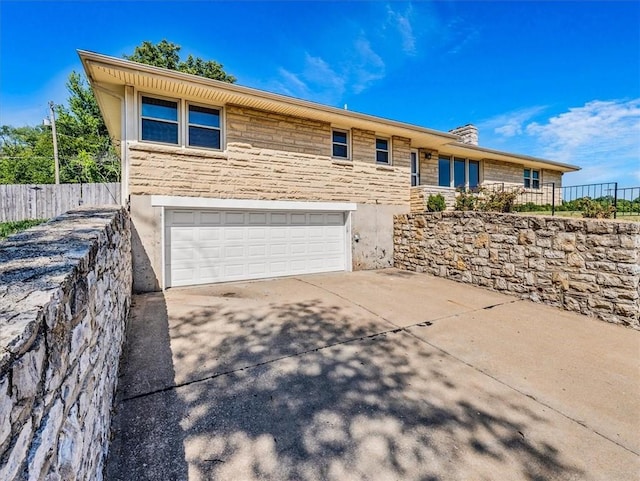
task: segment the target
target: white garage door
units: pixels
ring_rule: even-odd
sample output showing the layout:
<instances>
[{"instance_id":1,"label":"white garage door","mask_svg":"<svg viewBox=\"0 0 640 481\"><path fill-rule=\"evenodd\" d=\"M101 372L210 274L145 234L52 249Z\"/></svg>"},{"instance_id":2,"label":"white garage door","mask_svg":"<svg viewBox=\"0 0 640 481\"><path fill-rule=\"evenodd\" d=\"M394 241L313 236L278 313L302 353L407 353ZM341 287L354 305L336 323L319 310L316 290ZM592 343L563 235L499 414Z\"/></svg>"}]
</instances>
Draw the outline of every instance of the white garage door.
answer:
<instances>
[{"instance_id":1,"label":"white garage door","mask_svg":"<svg viewBox=\"0 0 640 481\"><path fill-rule=\"evenodd\" d=\"M346 270L345 214L341 212L290 212L198 210L176 209L166 211L165 224L165 271L167 275L167 286L182 286L209 283Z\"/></svg>"}]
</instances>

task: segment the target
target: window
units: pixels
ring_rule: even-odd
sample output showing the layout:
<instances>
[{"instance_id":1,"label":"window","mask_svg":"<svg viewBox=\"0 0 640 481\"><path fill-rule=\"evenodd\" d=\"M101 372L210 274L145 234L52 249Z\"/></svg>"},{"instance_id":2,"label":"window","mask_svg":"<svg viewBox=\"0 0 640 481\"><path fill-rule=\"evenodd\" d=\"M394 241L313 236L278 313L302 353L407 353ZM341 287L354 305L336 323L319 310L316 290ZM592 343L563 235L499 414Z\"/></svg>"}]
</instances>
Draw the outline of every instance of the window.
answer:
<instances>
[{"instance_id":1,"label":"window","mask_svg":"<svg viewBox=\"0 0 640 481\"><path fill-rule=\"evenodd\" d=\"M480 184L480 161L461 158L452 158L448 156L440 156L438 160L438 185L444 187L454 187L458 189L463 188L476 189Z\"/></svg>"},{"instance_id":2,"label":"window","mask_svg":"<svg viewBox=\"0 0 640 481\"><path fill-rule=\"evenodd\" d=\"M346 131L334 130L332 132L332 153L333 157L347 159L349 158L348 138L348 134Z\"/></svg>"},{"instance_id":3,"label":"window","mask_svg":"<svg viewBox=\"0 0 640 481\"><path fill-rule=\"evenodd\" d=\"M540 171L531 169L524 169L524 188L540 189Z\"/></svg>"},{"instance_id":4,"label":"window","mask_svg":"<svg viewBox=\"0 0 640 481\"><path fill-rule=\"evenodd\" d=\"M466 177L465 172L466 168L465 163L465 159L461 158L454 158L454 187L457 189L461 188L465 188L466 183L465 180Z\"/></svg>"},{"instance_id":5,"label":"window","mask_svg":"<svg viewBox=\"0 0 640 481\"><path fill-rule=\"evenodd\" d=\"M194 105L188 105L188 146L201 147L215 149L220 149L221 143L220 114L220 110L212 108L203 107Z\"/></svg>"},{"instance_id":6,"label":"window","mask_svg":"<svg viewBox=\"0 0 640 481\"><path fill-rule=\"evenodd\" d=\"M386 139L376 138L376 162L378 163L389 164L389 141Z\"/></svg>"},{"instance_id":7,"label":"window","mask_svg":"<svg viewBox=\"0 0 640 481\"><path fill-rule=\"evenodd\" d=\"M468 160L468 187L471 189L475 189L479 186L480 182L480 162L475 160Z\"/></svg>"},{"instance_id":8,"label":"window","mask_svg":"<svg viewBox=\"0 0 640 481\"><path fill-rule=\"evenodd\" d=\"M141 140L173 144L179 144L178 106L178 102L142 96L141 99Z\"/></svg>"},{"instance_id":9,"label":"window","mask_svg":"<svg viewBox=\"0 0 640 481\"><path fill-rule=\"evenodd\" d=\"M419 160L417 151L412 151L410 156L411 162L411 186L418 186L420 183Z\"/></svg>"},{"instance_id":10,"label":"window","mask_svg":"<svg viewBox=\"0 0 640 481\"><path fill-rule=\"evenodd\" d=\"M440 156L438 162L438 176L439 180L438 185L445 187L451 187L451 160L450 157Z\"/></svg>"}]
</instances>

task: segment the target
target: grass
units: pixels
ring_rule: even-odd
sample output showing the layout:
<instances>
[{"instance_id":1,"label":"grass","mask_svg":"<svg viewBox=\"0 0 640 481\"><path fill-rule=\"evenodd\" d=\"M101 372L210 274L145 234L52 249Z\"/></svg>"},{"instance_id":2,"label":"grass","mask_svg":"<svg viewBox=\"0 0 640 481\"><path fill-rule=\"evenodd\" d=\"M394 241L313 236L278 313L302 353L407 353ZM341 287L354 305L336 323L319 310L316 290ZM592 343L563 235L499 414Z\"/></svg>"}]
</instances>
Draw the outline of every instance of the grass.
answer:
<instances>
[{"instance_id":1,"label":"grass","mask_svg":"<svg viewBox=\"0 0 640 481\"><path fill-rule=\"evenodd\" d=\"M11 235L22 231L40 224L46 221L48 219L36 219L32 220L26 220L0 223L0 240L5 238Z\"/></svg>"},{"instance_id":2,"label":"grass","mask_svg":"<svg viewBox=\"0 0 640 481\"><path fill-rule=\"evenodd\" d=\"M583 218L582 211L565 211L555 210L555 216L570 217ZM640 215L637 214L631 215L623 213L618 213L616 219L616 220L620 220L640 222ZM543 215L550 216L552 215L551 211L533 211L529 212L514 212L523 215Z\"/></svg>"}]
</instances>

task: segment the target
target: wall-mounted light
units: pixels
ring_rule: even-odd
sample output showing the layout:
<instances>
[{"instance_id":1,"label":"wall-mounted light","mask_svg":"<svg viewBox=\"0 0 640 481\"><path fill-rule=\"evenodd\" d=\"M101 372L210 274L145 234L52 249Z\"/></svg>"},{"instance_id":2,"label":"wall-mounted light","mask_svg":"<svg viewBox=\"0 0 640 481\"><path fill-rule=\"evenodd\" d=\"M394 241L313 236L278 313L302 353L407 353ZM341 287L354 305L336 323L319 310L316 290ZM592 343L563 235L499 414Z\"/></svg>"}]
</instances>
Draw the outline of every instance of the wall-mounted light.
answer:
<instances>
[{"instance_id":1,"label":"wall-mounted light","mask_svg":"<svg viewBox=\"0 0 640 481\"><path fill-rule=\"evenodd\" d=\"M431 152L426 152L425 154L425 158L426 160L430 160L432 157L432 156Z\"/></svg>"}]
</instances>

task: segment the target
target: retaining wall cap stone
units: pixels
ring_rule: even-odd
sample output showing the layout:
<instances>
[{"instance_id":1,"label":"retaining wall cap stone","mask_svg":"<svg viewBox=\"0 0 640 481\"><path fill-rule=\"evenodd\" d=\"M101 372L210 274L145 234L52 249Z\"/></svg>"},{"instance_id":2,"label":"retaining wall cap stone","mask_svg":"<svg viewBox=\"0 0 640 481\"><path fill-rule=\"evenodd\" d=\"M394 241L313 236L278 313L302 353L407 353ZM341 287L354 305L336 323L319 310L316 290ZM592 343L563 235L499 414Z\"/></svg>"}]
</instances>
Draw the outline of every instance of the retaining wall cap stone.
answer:
<instances>
[{"instance_id":1,"label":"retaining wall cap stone","mask_svg":"<svg viewBox=\"0 0 640 481\"><path fill-rule=\"evenodd\" d=\"M122 208L115 207L86 207L68 212L45 223L10 237L0 243L0 372L3 372L14 356L24 352L34 341L43 321L42 310L51 300L54 294L61 288L81 262L88 257L106 226L112 223Z\"/></svg>"}]
</instances>

